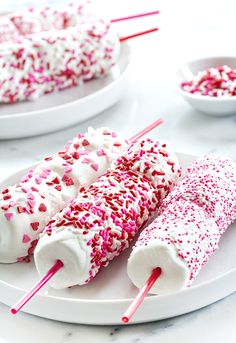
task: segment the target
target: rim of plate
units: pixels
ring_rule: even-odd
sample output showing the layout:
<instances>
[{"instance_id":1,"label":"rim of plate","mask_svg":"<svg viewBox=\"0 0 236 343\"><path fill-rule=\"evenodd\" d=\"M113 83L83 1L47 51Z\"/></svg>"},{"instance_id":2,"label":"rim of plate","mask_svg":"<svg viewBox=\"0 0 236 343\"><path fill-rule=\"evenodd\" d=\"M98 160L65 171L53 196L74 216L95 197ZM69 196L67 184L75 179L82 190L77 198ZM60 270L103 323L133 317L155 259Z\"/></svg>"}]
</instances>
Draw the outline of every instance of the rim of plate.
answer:
<instances>
[{"instance_id":1,"label":"rim of plate","mask_svg":"<svg viewBox=\"0 0 236 343\"><path fill-rule=\"evenodd\" d=\"M235 272L236 271L236 267L210 280L201 283L197 285L186 288L180 291L167 294L163 295L151 295L145 298L144 301L150 301L158 299L164 299L168 297L173 296L179 295L180 296L185 293L193 292L198 289L202 287L205 287L220 280L225 278L226 277L230 274ZM109 299L84 299L68 298L64 296L63 297L59 297L54 295L36 294L34 295L38 298L48 298L54 300L70 302L77 303L92 303L101 304L122 303L126 303L132 301L134 298ZM26 292L29 290L16 286L12 285L5 281L1 280L0 279L0 284L2 284L7 287L18 291L21 292Z\"/></svg>"}]
</instances>

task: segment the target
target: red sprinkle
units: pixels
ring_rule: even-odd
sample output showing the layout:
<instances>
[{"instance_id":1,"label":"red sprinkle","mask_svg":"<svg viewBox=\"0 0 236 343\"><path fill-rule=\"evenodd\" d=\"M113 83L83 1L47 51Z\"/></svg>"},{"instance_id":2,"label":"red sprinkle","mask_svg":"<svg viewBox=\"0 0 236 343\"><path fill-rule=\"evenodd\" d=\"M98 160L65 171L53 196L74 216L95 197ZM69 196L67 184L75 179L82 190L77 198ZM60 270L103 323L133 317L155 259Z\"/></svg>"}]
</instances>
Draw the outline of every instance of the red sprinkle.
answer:
<instances>
[{"instance_id":1,"label":"red sprinkle","mask_svg":"<svg viewBox=\"0 0 236 343\"><path fill-rule=\"evenodd\" d=\"M39 227L39 222L34 222L29 224L31 225L31 226L34 231L37 231Z\"/></svg>"},{"instance_id":2,"label":"red sprinkle","mask_svg":"<svg viewBox=\"0 0 236 343\"><path fill-rule=\"evenodd\" d=\"M42 212L46 212L47 210L47 206L46 208L45 204L41 203L39 206L39 211Z\"/></svg>"}]
</instances>

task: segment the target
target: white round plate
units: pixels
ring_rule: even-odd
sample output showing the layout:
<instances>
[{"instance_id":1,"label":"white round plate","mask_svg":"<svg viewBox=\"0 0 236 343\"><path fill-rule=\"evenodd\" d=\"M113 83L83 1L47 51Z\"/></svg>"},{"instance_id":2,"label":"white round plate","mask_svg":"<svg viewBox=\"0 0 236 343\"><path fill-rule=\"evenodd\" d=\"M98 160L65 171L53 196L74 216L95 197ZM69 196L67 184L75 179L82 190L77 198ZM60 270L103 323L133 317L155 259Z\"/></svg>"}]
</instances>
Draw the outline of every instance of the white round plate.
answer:
<instances>
[{"instance_id":1,"label":"white round plate","mask_svg":"<svg viewBox=\"0 0 236 343\"><path fill-rule=\"evenodd\" d=\"M78 286L63 290L44 289L38 294L24 307L23 311L42 317L65 322L85 324L106 325L122 324L120 318L130 303L133 297L137 294L137 289L130 283L126 271L126 265L130 250L127 250L99 274L90 284L83 286ZM222 238L220 247L200 273L197 279L191 287L183 291L164 296L152 295L147 297L133 318L130 323L139 323L159 320L183 314L200 308L210 304L230 294L236 290L236 237L235 233L236 223L230 227ZM27 264L23 264L0 265L0 301L10 306L14 304L22 295L34 285L38 278L33 262ZM25 170L11 176L0 184L1 188L18 181L20 176L24 174ZM181 163L184 168L197 157L183 154L178 154Z\"/></svg>"},{"instance_id":2,"label":"white round plate","mask_svg":"<svg viewBox=\"0 0 236 343\"><path fill-rule=\"evenodd\" d=\"M43 134L61 129L86 120L91 117L96 115L114 104L121 98L125 90L128 79L128 72L130 60L130 48L128 44L122 42L117 64L111 70L109 74L105 77L89 81L80 86L43 96L34 101L27 101L14 104L0 104L0 139L8 139L25 137Z\"/></svg>"}]
</instances>

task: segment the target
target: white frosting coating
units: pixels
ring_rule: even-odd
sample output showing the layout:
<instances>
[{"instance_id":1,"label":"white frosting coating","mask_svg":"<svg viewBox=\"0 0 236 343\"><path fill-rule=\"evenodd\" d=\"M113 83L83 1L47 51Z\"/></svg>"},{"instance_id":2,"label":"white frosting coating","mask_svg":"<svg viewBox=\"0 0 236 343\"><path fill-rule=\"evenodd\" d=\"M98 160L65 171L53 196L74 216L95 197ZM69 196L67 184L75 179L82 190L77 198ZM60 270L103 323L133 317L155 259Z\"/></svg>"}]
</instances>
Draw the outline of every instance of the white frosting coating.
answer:
<instances>
[{"instance_id":1,"label":"white frosting coating","mask_svg":"<svg viewBox=\"0 0 236 343\"><path fill-rule=\"evenodd\" d=\"M144 225L163 199L177 182L180 172L178 160L172 151L148 139L131 145L123 155L113 162L110 169L89 187L81 192L62 212L55 215L49 223L42 234L35 252L35 261L37 269L42 276L59 258L65 265L50 282L51 287L60 289L78 284L82 285L88 283L95 277L102 267L107 266L114 257L119 256L122 251L128 247L140 228Z\"/></svg>"},{"instance_id":2,"label":"white frosting coating","mask_svg":"<svg viewBox=\"0 0 236 343\"><path fill-rule=\"evenodd\" d=\"M210 155L196 160L188 169L183 179L164 200L159 210L159 215L141 234L129 258L127 270L131 280L138 288L142 287L154 268L160 267L162 272L149 293L164 294L169 293L183 289L191 284L202 267L217 248L221 236L227 228L236 218L236 168L233 162L227 158Z\"/></svg>"},{"instance_id":3,"label":"white frosting coating","mask_svg":"<svg viewBox=\"0 0 236 343\"><path fill-rule=\"evenodd\" d=\"M0 231L0 262L5 263L10 263L18 261L29 260L28 255L32 254L38 239L39 234L53 215L54 215L68 204L78 193L81 187L88 186L107 170L112 160L119 155L126 145L125 141L117 137L116 134L107 128L101 128L96 130L89 128L86 134L80 134L61 152L53 156L47 158L34 169L29 171L28 173L19 183L4 190L0 196L0 216L1 220Z\"/></svg>"},{"instance_id":4,"label":"white frosting coating","mask_svg":"<svg viewBox=\"0 0 236 343\"><path fill-rule=\"evenodd\" d=\"M11 40L0 43L0 67L2 71L0 77L0 102L8 102L12 103L18 101L34 99L44 94L49 93L78 85L94 78L101 77L107 74L115 63L119 52L119 40L117 34L112 29L109 22L100 18L97 18L95 14L88 14L83 12L78 5L77 11L72 14L72 10L67 11L59 10L57 11L45 10L46 16L40 25L42 15L40 11L31 16L17 15L3 19L2 25L8 26L3 22L10 19L9 28L3 29L10 32L5 37L13 35ZM19 30L19 37L12 28L12 23L16 23L16 29ZM62 23L57 19L62 17ZM33 22L28 21L30 17Z\"/></svg>"}]
</instances>

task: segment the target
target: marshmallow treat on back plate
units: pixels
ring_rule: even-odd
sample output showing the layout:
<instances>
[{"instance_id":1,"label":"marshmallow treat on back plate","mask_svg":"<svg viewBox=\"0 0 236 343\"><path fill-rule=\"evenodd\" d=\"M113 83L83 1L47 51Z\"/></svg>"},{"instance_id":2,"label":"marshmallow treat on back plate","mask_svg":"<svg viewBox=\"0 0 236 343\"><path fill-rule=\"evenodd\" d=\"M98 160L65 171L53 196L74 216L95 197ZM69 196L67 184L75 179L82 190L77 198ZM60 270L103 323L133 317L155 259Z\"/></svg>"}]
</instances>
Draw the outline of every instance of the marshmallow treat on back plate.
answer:
<instances>
[{"instance_id":1,"label":"marshmallow treat on back plate","mask_svg":"<svg viewBox=\"0 0 236 343\"><path fill-rule=\"evenodd\" d=\"M97 17L87 3L81 2L74 5L64 6L57 8L31 9L0 18L0 27L3 33L0 37L0 66L3 71L0 76L0 102L6 102L13 103L19 101L35 99L44 94L76 86L86 81L106 75L116 62L119 52L119 37L112 29L109 20Z\"/></svg>"}]
</instances>

